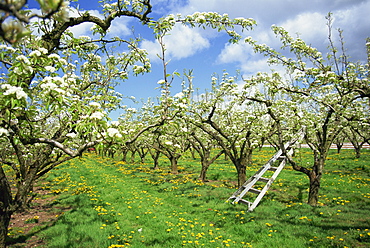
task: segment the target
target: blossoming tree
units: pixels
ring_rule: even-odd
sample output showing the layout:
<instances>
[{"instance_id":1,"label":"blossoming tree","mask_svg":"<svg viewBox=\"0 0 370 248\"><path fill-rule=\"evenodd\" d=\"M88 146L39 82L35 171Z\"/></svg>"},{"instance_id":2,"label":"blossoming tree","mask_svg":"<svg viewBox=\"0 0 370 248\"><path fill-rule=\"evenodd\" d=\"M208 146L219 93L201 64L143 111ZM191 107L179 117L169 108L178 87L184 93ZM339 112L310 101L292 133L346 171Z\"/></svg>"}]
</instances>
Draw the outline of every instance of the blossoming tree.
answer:
<instances>
[{"instance_id":1,"label":"blossoming tree","mask_svg":"<svg viewBox=\"0 0 370 248\"><path fill-rule=\"evenodd\" d=\"M96 144L102 140L111 138L119 135L113 127L108 127L106 123L108 113L118 105L121 96L113 90L117 81L127 79L128 71L133 68L134 74L145 72L150 66L144 51L137 48L137 40L126 41L118 38L113 39L127 45L127 51L113 56L105 52L110 49L98 49L110 45L112 41L104 40L105 31L109 28L113 19L120 16L130 16L144 22L149 20L147 16L152 9L148 1L135 1L134 6L120 1L109 10L105 9L105 18L101 19L86 12L77 17L68 17L68 7L65 1L57 0L53 1L39 1L40 7L45 14L40 20L32 25L42 31L40 36L23 30L31 30L27 23L33 14L17 15L17 13L29 13L20 11L25 1L1 2L0 7L2 14L11 12L17 20L11 20L9 25L3 17L0 34L5 41L0 47L0 61L2 70L0 96L0 139L1 143L0 166L0 247L4 247L10 218L13 213L26 208L30 199L29 195L37 179L41 177L60 163L80 155L87 148ZM96 23L95 30L101 36L95 40L88 37L74 37L68 28L86 22ZM12 47L8 43L18 43Z\"/></svg>"},{"instance_id":2,"label":"blossoming tree","mask_svg":"<svg viewBox=\"0 0 370 248\"><path fill-rule=\"evenodd\" d=\"M292 126L306 126L305 141L313 152L313 162L308 165L301 165L288 156L294 169L307 175L309 179L309 188L308 203L313 206L318 204L320 186L326 159L329 150L338 135L349 122L363 122L363 118L368 119L369 106L366 102L369 96L367 93L369 89L368 77L369 73L367 64L350 62L344 50L339 54L339 50L335 48L331 39L331 16L329 13L328 20L330 49L327 56L323 56L318 50L308 45L300 38L292 38L284 28L273 26L272 31L280 38L282 45L281 49L286 52L287 56L264 44L259 44L250 37L245 40L257 51L268 57L268 62L273 65L283 65L286 69L287 78L277 72L271 74L263 73L246 80L247 85L255 84L266 85L269 95L260 94L256 96L246 96L246 99L262 103L267 107L271 116L278 128L279 142L282 148L283 136L290 132ZM271 95L280 96L281 101L271 100ZM355 111L361 109L364 116ZM343 46L342 32L339 32L341 38Z\"/></svg>"}]
</instances>

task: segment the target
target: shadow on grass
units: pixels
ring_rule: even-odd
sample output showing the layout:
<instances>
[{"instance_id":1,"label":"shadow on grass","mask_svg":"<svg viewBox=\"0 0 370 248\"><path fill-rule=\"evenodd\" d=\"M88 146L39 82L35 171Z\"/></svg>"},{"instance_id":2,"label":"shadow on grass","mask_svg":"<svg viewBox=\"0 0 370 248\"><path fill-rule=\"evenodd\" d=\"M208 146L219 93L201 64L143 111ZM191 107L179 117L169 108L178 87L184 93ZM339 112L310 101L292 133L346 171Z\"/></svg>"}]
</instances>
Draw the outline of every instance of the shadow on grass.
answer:
<instances>
[{"instance_id":1,"label":"shadow on grass","mask_svg":"<svg viewBox=\"0 0 370 248\"><path fill-rule=\"evenodd\" d=\"M6 243L7 247L10 246L14 248L19 247L25 247L25 244L29 241L31 237L35 236L45 230L46 230L51 227L54 226L57 220L56 220L52 222L44 225L33 228L31 231L26 234L17 236L16 238L8 237L6 239ZM42 243L42 240L39 240L35 242L39 244Z\"/></svg>"}]
</instances>

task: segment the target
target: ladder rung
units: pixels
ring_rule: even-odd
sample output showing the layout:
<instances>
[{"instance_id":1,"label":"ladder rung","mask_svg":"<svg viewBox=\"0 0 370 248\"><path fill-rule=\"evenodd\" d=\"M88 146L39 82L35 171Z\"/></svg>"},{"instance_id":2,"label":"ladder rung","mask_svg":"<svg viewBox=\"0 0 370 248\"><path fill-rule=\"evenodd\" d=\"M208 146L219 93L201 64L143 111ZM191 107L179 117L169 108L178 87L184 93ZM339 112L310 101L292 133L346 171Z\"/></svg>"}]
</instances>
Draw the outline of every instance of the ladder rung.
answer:
<instances>
[{"instance_id":1,"label":"ladder rung","mask_svg":"<svg viewBox=\"0 0 370 248\"><path fill-rule=\"evenodd\" d=\"M252 203L246 200L242 199L240 199L239 202L247 205L250 206Z\"/></svg>"},{"instance_id":2,"label":"ladder rung","mask_svg":"<svg viewBox=\"0 0 370 248\"><path fill-rule=\"evenodd\" d=\"M281 156L277 158L279 159L278 160L282 161L282 160L286 159L286 156Z\"/></svg>"},{"instance_id":3,"label":"ladder rung","mask_svg":"<svg viewBox=\"0 0 370 248\"><path fill-rule=\"evenodd\" d=\"M279 168L277 167L271 167L267 170L274 171L275 171Z\"/></svg>"},{"instance_id":4,"label":"ladder rung","mask_svg":"<svg viewBox=\"0 0 370 248\"><path fill-rule=\"evenodd\" d=\"M267 182L271 179L263 177L259 177L258 180L260 181Z\"/></svg>"},{"instance_id":5,"label":"ladder rung","mask_svg":"<svg viewBox=\"0 0 370 248\"><path fill-rule=\"evenodd\" d=\"M249 191L249 192L257 194L260 194L261 192L262 191L254 188L250 188Z\"/></svg>"}]
</instances>

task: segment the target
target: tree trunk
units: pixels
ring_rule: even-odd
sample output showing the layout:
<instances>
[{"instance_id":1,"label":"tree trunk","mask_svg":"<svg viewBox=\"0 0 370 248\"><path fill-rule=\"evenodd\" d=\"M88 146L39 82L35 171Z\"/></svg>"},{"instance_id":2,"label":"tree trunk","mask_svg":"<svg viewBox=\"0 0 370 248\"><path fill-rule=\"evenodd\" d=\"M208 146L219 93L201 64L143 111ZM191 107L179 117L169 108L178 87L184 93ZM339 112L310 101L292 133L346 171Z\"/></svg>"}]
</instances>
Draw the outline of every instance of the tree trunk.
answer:
<instances>
[{"instance_id":1,"label":"tree trunk","mask_svg":"<svg viewBox=\"0 0 370 248\"><path fill-rule=\"evenodd\" d=\"M199 180L201 180L203 182L207 181L206 180L206 174L208 169L210 165L210 163L206 160L202 160L201 162L202 166L201 171L199 176Z\"/></svg>"},{"instance_id":2,"label":"tree trunk","mask_svg":"<svg viewBox=\"0 0 370 248\"><path fill-rule=\"evenodd\" d=\"M211 150L209 149L201 149L203 150L199 150L198 152L201 158L201 162L202 166L201 171L199 176L199 180L200 180L203 182L207 181L206 180L206 174L209 167L215 160L221 156L224 151L222 150L211 159L210 158L211 154Z\"/></svg>"},{"instance_id":3,"label":"tree trunk","mask_svg":"<svg viewBox=\"0 0 370 248\"><path fill-rule=\"evenodd\" d=\"M355 147L355 158L357 158L357 159L361 157L361 147Z\"/></svg>"},{"instance_id":4,"label":"tree trunk","mask_svg":"<svg viewBox=\"0 0 370 248\"><path fill-rule=\"evenodd\" d=\"M308 204L312 206L317 206L318 204L319 194L321 178L321 174L318 175L314 172L316 171L311 171L310 175L309 176L310 185L309 192L308 200Z\"/></svg>"},{"instance_id":5,"label":"tree trunk","mask_svg":"<svg viewBox=\"0 0 370 248\"><path fill-rule=\"evenodd\" d=\"M122 160L123 162L127 162L127 157L128 149L123 149L122 152Z\"/></svg>"},{"instance_id":6,"label":"tree trunk","mask_svg":"<svg viewBox=\"0 0 370 248\"><path fill-rule=\"evenodd\" d=\"M171 165L171 173L176 174L178 174L178 167L177 162L179 157L177 156L170 156L169 158Z\"/></svg>"},{"instance_id":7,"label":"tree trunk","mask_svg":"<svg viewBox=\"0 0 370 248\"><path fill-rule=\"evenodd\" d=\"M160 152L156 150L155 152L150 152L152 158L154 163L153 170L155 170L159 169L158 158L159 160Z\"/></svg>"},{"instance_id":8,"label":"tree trunk","mask_svg":"<svg viewBox=\"0 0 370 248\"><path fill-rule=\"evenodd\" d=\"M315 153L314 156L314 164L311 171L307 174L309 178L310 184L308 200L308 204L312 206L317 206L318 204L320 186L321 182L321 178L322 176L328 149L323 149L325 150L320 153Z\"/></svg>"},{"instance_id":9,"label":"tree trunk","mask_svg":"<svg viewBox=\"0 0 370 248\"><path fill-rule=\"evenodd\" d=\"M341 144L337 143L336 145L337 149L337 153L339 154L343 145L343 143L339 143Z\"/></svg>"},{"instance_id":10,"label":"tree trunk","mask_svg":"<svg viewBox=\"0 0 370 248\"><path fill-rule=\"evenodd\" d=\"M244 183L246 180L246 168L245 164L238 162L238 165L236 165L237 169L238 179L238 187L239 187L244 184Z\"/></svg>"},{"instance_id":11,"label":"tree trunk","mask_svg":"<svg viewBox=\"0 0 370 248\"><path fill-rule=\"evenodd\" d=\"M139 149L138 150L138 151L140 158L141 163L145 163L145 158L148 152L148 150L143 149L145 148L141 148Z\"/></svg>"},{"instance_id":12,"label":"tree trunk","mask_svg":"<svg viewBox=\"0 0 370 248\"><path fill-rule=\"evenodd\" d=\"M132 150L131 153L131 163L135 163L135 158L136 150Z\"/></svg>"},{"instance_id":13,"label":"tree trunk","mask_svg":"<svg viewBox=\"0 0 370 248\"><path fill-rule=\"evenodd\" d=\"M12 201L11 189L10 187L2 166L0 164L0 248L2 248L6 246L6 241L8 230L8 228L12 212L10 210L11 205Z\"/></svg>"},{"instance_id":14,"label":"tree trunk","mask_svg":"<svg viewBox=\"0 0 370 248\"><path fill-rule=\"evenodd\" d=\"M0 211L0 248L5 248L6 246L6 242L8 230L8 228L10 221L11 217L11 213L8 211L1 208Z\"/></svg>"}]
</instances>

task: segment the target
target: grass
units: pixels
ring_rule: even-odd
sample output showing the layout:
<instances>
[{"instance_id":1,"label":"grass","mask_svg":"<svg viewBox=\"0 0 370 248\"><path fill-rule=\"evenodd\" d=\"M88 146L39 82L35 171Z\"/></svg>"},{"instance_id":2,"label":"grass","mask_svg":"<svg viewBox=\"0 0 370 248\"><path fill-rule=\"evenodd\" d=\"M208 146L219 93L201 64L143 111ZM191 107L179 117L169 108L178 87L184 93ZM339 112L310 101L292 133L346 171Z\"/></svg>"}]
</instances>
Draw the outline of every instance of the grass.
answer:
<instances>
[{"instance_id":1,"label":"grass","mask_svg":"<svg viewBox=\"0 0 370 248\"><path fill-rule=\"evenodd\" d=\"M118 160L103 158L90 154L62 165L48 175L47 180L51 182L50 190L59 197L51 204L55 206L70 206L72 209L59 216L56 223L37 234L47 242L47 247L162 247L279 247L370 247L370 241L370 178L370 150L364 150L361 159L354 159L354 152L350 150L342 150L341 154L330 153L322 182L320 206L315 208L305 204L308 192L308 180L304 175L293 170L288 166L284 169L267 194L253 212L247 212L245 205L232 205L224 202L235 190L232 180L236 179L234 165L220 157L209 169L208 176L209 182L201 183L197 179L200 168L199 162L185 156L179 163L180 174L174 175L170 173L169 164L165 158L161 158L160 163L162 169L153 171L151 161L143 164L126 164ZM273 149L265 148L254 155L254 166L248 169L248 177L273 155ZM296 158L302 163L310 163L310 150L301 149Z\"/></svg>"}]
</instances>

